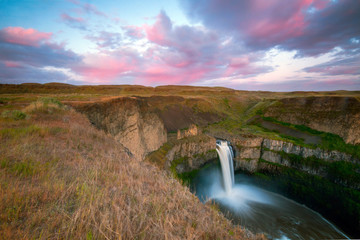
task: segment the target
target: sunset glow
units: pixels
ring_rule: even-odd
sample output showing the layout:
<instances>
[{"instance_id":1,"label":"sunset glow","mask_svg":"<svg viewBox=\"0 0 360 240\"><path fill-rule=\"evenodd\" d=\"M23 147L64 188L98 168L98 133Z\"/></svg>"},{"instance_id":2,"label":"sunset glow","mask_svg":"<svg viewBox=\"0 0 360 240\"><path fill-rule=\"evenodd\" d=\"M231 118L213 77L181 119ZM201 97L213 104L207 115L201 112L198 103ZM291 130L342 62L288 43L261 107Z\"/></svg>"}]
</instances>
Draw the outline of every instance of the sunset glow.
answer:
<instances>
[{"instance_id":1,"label":"sunset glow","mask_svg":"<svg viewBox=\"0 0 360 240\"><path fill-rule=\"evenodd\" d=\"M0 0L0 83L57 82L81 85L86 84L135 84L151 86L166 85L184 85L221 86L245 90L293 91L303 90L360 90L360 1L348 0L294 0L285 2L281 0L208 0L130 1L84 0L44 1L40 0L20 1Z\"/></svg>"}]
</instances>

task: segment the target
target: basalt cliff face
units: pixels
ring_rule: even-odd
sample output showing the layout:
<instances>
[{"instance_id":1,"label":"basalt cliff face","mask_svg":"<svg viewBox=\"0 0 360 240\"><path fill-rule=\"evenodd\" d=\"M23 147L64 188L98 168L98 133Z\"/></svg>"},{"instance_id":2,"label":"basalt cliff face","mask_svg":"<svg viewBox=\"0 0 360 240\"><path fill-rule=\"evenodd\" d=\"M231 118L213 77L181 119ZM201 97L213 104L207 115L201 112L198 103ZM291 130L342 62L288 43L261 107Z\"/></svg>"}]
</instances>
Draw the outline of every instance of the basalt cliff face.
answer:
<instances>
[{"instance_id":1,"label":"basalt cliff face","mask_svg":"<svg viewBox=\"0 0 360 240\"><path fill-rule=\"evenodd\" d=\"M355 144L360 143L360 103L355 97L301 97L299 98L284 98L278 101L278 103L273 105L266 109L265 114L266 117L272 117L284 122L286 122L298 125L304 125L317 130L336 134L342 137L346 143Z\"/></svg>"},{"instance_id":2,"label":"basalt cliff face","mask_svg":"<svg viewBox=\"0 0 360 240\"><path fill-rule=\"evenodd\" d=\"M318 148L313 149L293 144L294 143L270 139L247 135L241 136L242 135L232 138L232 143L235 150L235 156L234 160L236 164L235 168L248 170L252 172L257 170L257 162L260 158L270 162L281 164L289 166L289 163L283 162L281 160L281 155L277 152L282 152L286 154L293 154L303 158L314 157L328 162L343 161L354 163L358 163L360 161L349 154L337 151L331 151Z\"/></svg>"},{"instance_id":3,"label":"basalt cliff face","mask_svg":"<svg viewBox=\"0 0 360 240\"><path fill-rule=\"evenodd\" d=\"M294 144L290 142L286 142L277 140L268 139L264 139L262 143L262 147L263 151L262 157L264 158L264 153L271 151L282 152L289 154L294 154L306 158L313 156L328 162L341 161L356 163L359 161L353 157L349 154L337 151L331 151L318 148L314 149L300 146ZM269 160L273 160L270 157Z\"/></svg>"},{"instance_id":4,"label":"basalt cliff face","mask_svg":"<svg viewBox=\"0 0 360 240\"><path fill-rule=\"evenodd\" d=\"M244 170L252 173L264 170L270 172L277 171L279 166L283 166L293 168L309 174L325 177L329 177L329 164L337 162L344 162L358 165L360 160L349 154L343 152L326 150L319 148L310 148L297 145L290 142L264 138L248 135L239 135L231 139L235 154L234 160L235 166L235 170ZM360 183L354 181L350 184L343 182L338 182L341 184L351 188L360 189Z\"/></svg>"},{"instance_id":5,"label":"basalt cliff face","mask_svg":"<svg viewBox=\"0 0 360 240\"><path fill-rule=\"evenodd\" d=\"M157 114L149 110L148 104L143 99L131 98L128 97L124 98L119 98L108 101L74 106L77 110L85 114L89 119L92 124L110 134L114 136L116 140L128 149L132 154L141 159L148 153L157 149L167 141L167 133L163 123Z\"/></svg>"},{"instance_id":6,"label":"basalt cliff face","mask_svg":"<svg viewBox=\"0 0 360 240\"><path fill-rule=\"evenodd\" d=\"M212 137L205 135L198 135L184 138L175 142L173 147L168 152L166 155L167 162L166 164L166 168L172 168L178 173L189 172L193 170L198 169L203 166L206 162L211 161L217 158L217 154L215 149L216 143L216 139Z\"/></svg>"},{"instance_id":7,"label":"basalt cliff face","mask_svg":"<svg viewBox=\"0 0 360 240\"><path fill-rule=\"evenodd\" d=\"M217 159L217 154L215 149L216 143L216 139L210 136L203 134L198 135L194 135L186 137L179 139L172 139L159 148L158 150L151 153L146 157L147 160L154 163L159 167L168 171L178 174L186 173L200 168L206 163L213 160Z\"/></svg>"}]
</instances>

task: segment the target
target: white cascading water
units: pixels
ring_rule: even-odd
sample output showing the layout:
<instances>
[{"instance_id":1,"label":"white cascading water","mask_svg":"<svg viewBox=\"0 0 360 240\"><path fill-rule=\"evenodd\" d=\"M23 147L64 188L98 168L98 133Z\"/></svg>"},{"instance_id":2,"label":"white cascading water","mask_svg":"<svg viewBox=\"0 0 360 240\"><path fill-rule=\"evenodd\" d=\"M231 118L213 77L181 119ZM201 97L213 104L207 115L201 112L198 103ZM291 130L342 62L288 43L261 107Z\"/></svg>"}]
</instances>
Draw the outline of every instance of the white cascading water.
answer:
<instances>
[{"instance_id":1,"label":"white cascading water","mask_svg":"<svg viewBox=\"0 0 360 240\"><path fill-rule=\"evenodd\" d=\"M218 154L220 159L223 178L224 186L226 193L229 194L231 193L233 185L234 185L234 175L233 158L233 154L232 150L227 141L220 140L216 140L216 150Z\"/></svg>"},{"instance_id":2,"label":"white cascading water","mask_svg":"<svg viewBox=\"0 0 360 240\"><path fill-rule=\"evenodd\" d=\"M244 226L255 232L259 231L271 239L342 239L349 238L320 215L316 214L306 207L274 193L269 192L260 188L253 186L251 178L241 174L237 174L237 184L234 183L233 151L228 141L221 140L216 140L216 150L219 156L221 165L221 172L216 165L200 170L195 183L196 194L200 200L206 202L213 199L227 215L236 223Z\"/></svg>"}]
</instances>

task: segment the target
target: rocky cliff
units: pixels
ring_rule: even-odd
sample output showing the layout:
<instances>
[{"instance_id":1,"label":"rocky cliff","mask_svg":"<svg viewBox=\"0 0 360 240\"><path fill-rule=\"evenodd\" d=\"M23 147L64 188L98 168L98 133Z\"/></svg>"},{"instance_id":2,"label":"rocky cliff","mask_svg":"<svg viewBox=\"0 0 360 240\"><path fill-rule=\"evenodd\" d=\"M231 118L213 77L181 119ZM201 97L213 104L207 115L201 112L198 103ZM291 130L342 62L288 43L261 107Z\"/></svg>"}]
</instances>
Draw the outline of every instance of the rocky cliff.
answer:
<instances>
[{"instance_id":1,"label":"rocky cliff","mask_svg":"<svg viewBox=\"0 0 360 240\"><path fill-rule=\"evenodd\" d=\"M278 120L298 125L305 125L313 129L320 131L328 132L336 134L342 137L346 143L355 144L360 143L360 102L354 97L300 97L298 98L286 98L279 100L277 104L274 104L265 110L265 116L275 118Z\"/></svg>"},{"instance_id":2,"label":"rocky cliff","mask_svg":"<svg viewBox=\"0 0 360 240\"><path fill-rule=\"evenodd\" d=\"M201 132L199 128L194 124L191 124L189 127L189 128L182 130L178 129L177 134L177 139L181 139L185 137L194 136L199 135Z\"/></svg>"},{"instance_id":3,"label":"rocky cliff","mask_svg":"<svg viewBox=\"0 0 360 240\"><path fill-rule=\"evenodd\" d=\"M216 139L204 134L199 135L191 136L180 139L174 139L170 141L165 144L159 149L151 153L146 157L148 161L153 162L161 168L179 174L192 171L200 168L207 162L211 161L217 158L217 154L215 149L216 143Z\"/></svg>"},{"instance_id":4,"label":"rocky cliff","mask_svg":"<svg viewBox=\"0 0 360 240\"><path fill-rule=\"evenodd\" d=\"M337 151L331 151L318 148L314 149L309 148L296 145L290 142L286 142L277 140L268 139L264 139L262 143L262 147L263 151L262 158L263 158L264 153L271 151L282 152L289 154L294 154L300 156L304 158L312 157L313 156L317 158L328 162L341 161L356 163L359 161L353 157L349 154Z\"/></svg>"},{"instance_id":5,"label":"rocky cliff","mask_svg":"<svg viewBox=\"0 0 360 240\"><path fill-rule=\"evenodd\" d=\"M108 101L74 106L77 110L87 115L91 123L97 127L114 136L116 140L128 149L132 154L141 159L148 153L156 150L167 141L167 133L163 123L155 112L150 111L148 104L143 99L125 97L123 98L119 98Z\"/></svg>"},{"instance_id":6,"label":"rocky cliff","mask_svg":"<svg viewBox=\"0 0 360 240\"><path fill-rule=\"evenodd\" d=\"M328 178L342 185L360 190L360 160L353 156L347 153L336 151L325 150L320 148L311 148L300 146L290 142L264 138L251 135L238 135L231 137L231 142L235 151L234 164L236 170L244 170L252 173L261 171L274 172L279 170L281 166L299 170L308 174L320 176ZM344 169L338 169L339 167Z\"/></svg>"},{"instance_id":7,"label":"rocky cliff","mask_svg":"<svg viewBox=\"0 0 360 240\"><path fill-rule=\"evenodd\" d=\"M176 142L170 151L166 155L167 162L166 164L166 168L173 168L177 173L181 173L188 172L193 170L198 169L202 166L207 162L217 158L217 154L215 149L216 143L216 139L212 137L205 135L198 135L184 138Z\"/></svg>"},{"instance_id":8,"label":"rocky cliff","mask_svg":"<svg viewBox=\"0 0 360 240\"><path fill-rule=\"evenodd\" d=\"M294 143L277 140L269 139L248 135L233 137L232 142L235 149L235 156L234 161L236 170L241 169L247 170L251 172L258 170L258 161L261 159L271 162L287 166L293 166L279 153L292 154L304 158L314 157L322 160L326 162L344 161L352 163L359 163L359 160L349 154L337 151L331 151L318 148L313 149L293 144Z\"/></svg>"}]
</instances>

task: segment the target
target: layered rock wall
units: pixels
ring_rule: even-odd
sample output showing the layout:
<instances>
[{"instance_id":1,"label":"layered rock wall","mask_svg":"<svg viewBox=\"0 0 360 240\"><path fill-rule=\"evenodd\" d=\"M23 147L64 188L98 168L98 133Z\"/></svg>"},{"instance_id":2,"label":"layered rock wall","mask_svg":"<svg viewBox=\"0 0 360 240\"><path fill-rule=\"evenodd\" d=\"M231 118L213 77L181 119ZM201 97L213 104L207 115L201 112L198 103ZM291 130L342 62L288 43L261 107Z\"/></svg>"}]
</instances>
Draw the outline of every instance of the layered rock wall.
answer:
<instances>
[{"instance_id":1,"label":"layered rock wall","mask_svg":"<svg viewBox=\"0 0 360 240\"><path fill-rule=\"evenodd\" d=\"M290 142L286 142L278 140L247 136L238 136L237 139L233 139L235 150L235 156L234 160L235 164L235 170L243 169L250 172L254 172L271 166L264 164L261 164L260 160L264 160L268 162L298 169L305 172L315 175L325 175L325 169L321 166L309 166L302 162L296 163L290 161L284 154L292 154L304 158L314 157L322 161L327 162L343 161L353 163L359 163L359 160L353 157L349 154L337 151L331 151L318 148L314 149L296 145Z\"/></svg>"},{"instance_id":2,"label":"layered rock wall","mask_svg":"<svg viewBox=\"0 0 360 240\"><path fill-rule=\"evenodd\" d=\"M328 132L336 134L342 137L346 143L352 144L356 144L360 143L360 103L355 97L306 97L304 98L299 97L295 98L286 98L279 100L278 104L275 104L266 109L265 116L275 118L278 120L298 125L305 125L313 129L320 131Z\"/></svg>"},{"instance_id":3,"label":"layered rock wall","mask_svg":"<svg viewBox=\"0 0 360 240\"><path fill-rule=\"evenodd\" d=\"M188 129L182 130L178 129L177 134L177 139L181 139L185 137L194 136L195 136L201 133L200 129L194 124L191 124Z\"/></svg>"},{"instance_id":4,"label":"layered rock wall","mask_svg":"<svg viewBox=\"0 0 360 240\"><path fill-rule=\"evenodd\" d=\"M355 163L358 161L349 154L337 151L331 151L318 148L314 149L300 146L294 144L290 142L286 142L277 140L268 139L264 139L262 143L263 152L266 152L266 148L273 151L282 151L289 154L294 154L305 158L313 156L320 159L330 162L339 161L345 161Z\"/></svg>"},{"instance_id":5,"label":"layered rock wall","mask_svg":"<svg viewBox=\"0 0 360 240\"><path fill-rule=\"evenodd\" d=\"M148 153L156 150L167 141L167 133L161 120L158 115L150 111L148 105L144 100L135 98L120 98L109 101L76 106L75 108L79 111L85 114L89 118L90 122L100 129L113 135L118 142L119 142L138 158L141 159Z\"/></svg>"},{"instance_id":6,"label":"layered rock wall","mask_svg":"<svg viewBox=\"0 0 360 240\"><path fill-rule=\"evenodd\" d=\"M216 143L216 139L212 137L205 135L200 135L196 136L188 137L176 142L166 155L167 162L166 163L166 168L174 167L177 173L182 173L191 171L195 169L198 169L202 166L207 162L217 158L217 154L215 149Z\"/></svg>"}]
</instances>

